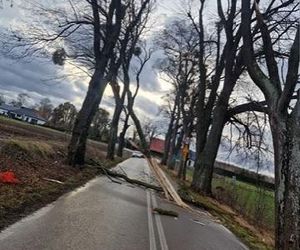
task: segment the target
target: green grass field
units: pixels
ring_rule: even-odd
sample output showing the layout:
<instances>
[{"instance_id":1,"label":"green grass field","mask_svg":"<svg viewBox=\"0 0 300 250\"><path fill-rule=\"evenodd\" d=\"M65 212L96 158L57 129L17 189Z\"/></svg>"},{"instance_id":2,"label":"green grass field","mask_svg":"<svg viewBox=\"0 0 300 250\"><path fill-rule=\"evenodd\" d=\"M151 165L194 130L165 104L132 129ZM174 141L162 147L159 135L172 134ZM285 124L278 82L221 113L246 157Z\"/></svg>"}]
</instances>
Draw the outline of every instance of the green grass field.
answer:
<instances>
[{"instance_id":1,"label":"green grass field","mask_svg":"<svg viewBox=\"0 0 300 250\"><path fill-rule=\"evenodd\" d=\"M258 187L254 185L244 182L238 180L234 181L228 177L218 176L214 176L212 184L213 193L216 198L220 201L230 206L253 224L257 226L261 226L269 230L274 231L274 216L275 212L274 199L274 191L268 190L262 187ZM192 171L188 169L187 174L187 179L191 181L192 175Z\"/></svg>"},{"instance_id":2,"label":"green grass field","mask_svg":"<svg viewBox=\"0 0 300 250\"><path fill-rule=\"evenodd\" d=\"M237 181L235 182L229 178L225 177L215 177L212 184L213 186L213 192L218 199L232 207L242 215L248 219L254 224L258 226L262 226L267 229L274 230L274 216L275 212L274 201L274 192L272 191L243 182ZM222 191L220 191L220 187L223 187Z\"/></svg>"}]
</instances>

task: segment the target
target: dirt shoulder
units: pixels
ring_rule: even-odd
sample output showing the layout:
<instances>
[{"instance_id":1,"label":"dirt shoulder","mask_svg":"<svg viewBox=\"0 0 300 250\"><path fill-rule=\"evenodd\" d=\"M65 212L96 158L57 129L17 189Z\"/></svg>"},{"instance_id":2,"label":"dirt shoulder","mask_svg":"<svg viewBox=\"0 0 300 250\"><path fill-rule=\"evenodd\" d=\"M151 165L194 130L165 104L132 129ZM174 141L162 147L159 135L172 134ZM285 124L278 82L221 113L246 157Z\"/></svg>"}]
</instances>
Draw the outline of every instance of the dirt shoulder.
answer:
<instances>
[{"instance_id":1,"label":"dirt shoulder","mask_svg":"<svg viewBox=\"0 0 300 250\"><path fill-rule=\"evenodd\" d=\"M53 130L2 118L0 116L0 172L9 171L13 171L20 182L19 184L10 184L0 183L0 230L58 198L63 194L71 190L84 184L98 174L96 169L87 168L82 170L65 165L66 152L67 144L69 135ZM97 142L89 141L87 149L87 159L91 158L102 163L105 166L110 167L116 165L120 160L119 158L114 162L109 162L105 160L105 145ZM49 179L60 181L58 182L49 181Z\"/></svg>"}]
</instances>

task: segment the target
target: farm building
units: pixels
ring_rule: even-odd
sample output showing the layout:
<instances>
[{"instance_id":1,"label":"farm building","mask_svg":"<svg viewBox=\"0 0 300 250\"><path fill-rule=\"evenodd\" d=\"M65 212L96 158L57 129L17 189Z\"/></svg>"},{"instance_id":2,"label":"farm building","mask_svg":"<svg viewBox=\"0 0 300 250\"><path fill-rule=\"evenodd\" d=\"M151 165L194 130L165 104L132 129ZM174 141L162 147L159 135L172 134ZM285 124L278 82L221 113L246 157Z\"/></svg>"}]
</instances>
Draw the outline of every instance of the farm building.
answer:
<instances>
[{"instance_id":1,"label":"farm building","mask_svg":"<svg viewBox=\"0 0 300 250\"><path fill-rule=\"evenodd\" d=\"M34 124L42 125L46 123L46 119L45 119L39 115L37 111L33 109L24 107L16 107L11 105L3 104L1 105L0 106L0 115L2 115L15 119L22 120L29 123Z\"/></svg>"},{"instance_id":2,"label":"farm building","mask_svg":"<svg viewBox=\"0 0 300 250\"><path fill-rule=\"evenodd\" d=\"M10 105L5 104L1 104L0 107L0 115L3 115L8 116L9 113L14 111L15 110L19 109L19 107L15 107Z\"/></svg>"},{"instance_id":3,"label":"farm building","mask_svg":"<svg viewBox=\"0 0 300 250\"><path fill-rule=\"evenodd\" d=\"M165 144L164 140L157 138L152 138L150 144L150 151L159 155L163 155L164 151L164 142Z\"/></svg>"}]
</instances>

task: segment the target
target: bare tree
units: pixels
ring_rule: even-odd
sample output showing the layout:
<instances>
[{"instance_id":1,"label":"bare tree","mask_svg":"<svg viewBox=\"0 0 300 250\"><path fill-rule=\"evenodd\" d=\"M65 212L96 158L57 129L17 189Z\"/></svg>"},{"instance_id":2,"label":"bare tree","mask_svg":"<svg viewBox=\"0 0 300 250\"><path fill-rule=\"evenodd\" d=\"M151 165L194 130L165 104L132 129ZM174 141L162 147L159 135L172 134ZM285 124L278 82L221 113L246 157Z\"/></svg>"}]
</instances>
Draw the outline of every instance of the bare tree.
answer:
<instances>
[{"instance_id":1,"label":"bare tree","mask_svg":"<svg viewBox=\"0 0 300 250\"><path fill-rule=\"evenodd\" d=\"M53 106L50 99L48 98L44 98L42 99L41 99L39 104L37 106L38 112L41 116L47 120L50 118L52 110L53 110Z\"/></svg>"},{"instance_id":2,"label":"bare tree","mask_svg":"<svg viewBox=\"0 0 300 250\"><path fill-rule=\"evenodd\" d=\"M173 98L171 107L170 108L170 120L165 139L165 151L162 163L166 164L168 162L170 167L172 166L171 162L174 157L174 150L176 144L179 120L182 126L184 137L189 137L193 126L194 117L194 105L196 101L196 87L195 85L198 74L196 71L197 57L197 50L198 42L196 33L185 20L176 20L169 24L158 37L156 42L164 52L165 58L159 63L158 67L163 75L168 77L168 81L172 84L173 88L168 96ZM180 168L179 175L182 175L182 168Z\"/></svg>"},{"instance_id":3,"label":"bare tree","mask_svg":"<svg viewBox=\"0 0 300 250\"><path fill-rule=\"evenodd\" d=\"M136 97L137 97L140 87L140 78L142 73L145 66L149 61L154 51L152 48L148 48L146 42L140 41L134 52L135 57L136 61L130 63L135 64L130 67L132 72L135 76L135 82L136 86L135 90L133 94L131 93L130 86L126 85L126 81L128 84L128 80L126 75L127 73L124 74L125 78L124 79L124 89L126 90L127 98L127 105L124 106L123 109L125 116L123 128L119 136L118 155L119 156L123 155L122 154L125 143L125 137L127 130L129 127L129 118L130 118L133 113L133 109ZM127 67L123 67L123 71L127 69ZM138 121L135 121L135 125L136 123Z\"/></svg>"},{"instance_id":4,"label":"bare tree","mask_svg":"<svg viewBox=\"0 0 300 250\"><path fill-rule=\"evenodd\" d=\"M64 130L70 132L72 131L77 114L77 111L75 106L69 102L64 102L66 103L61 104L53 110L51 114L47 123L47 125L51 126L58 129Z\"/></svg>"},{"instance_id":5,"label":"bare tree","mask_svg":"<svg viewBox=\"0 0 300 250\"><path fill-rule=\"evenodd\" d=\"M44 18L43 26L36 22L32 22L31 28L25 31L19 30L12 33L12 37L15 38L13 49L8 50L11 54L19 52L20 48L23 48L22 56L49 56L50 53L55 64L62 65L66 59L69 63L79 67L91 77L86 97L78 114L74 127L71 140L68 149L68 163L74 166L84 164L84 158L89 127L101 101L105 88L116 76L118 69L114 68L115 61L118 61L118 57L122 58L122 52L127 46L127 37L134 29L138 25L149 5L153 1L149 0L138 1L120 0L105 1L93 0L84 1L70 0L65 8L59 7L50 8L47 4L35 3L30 10L35 16ZM63 49L58 48L62 42L65 44Z\"/></svg>"},{"instance_id":6,"label":"bare tree","mask_svg":"<svg viewBox=\"0 0 300 250\"><path fill-rule=\"evenodd\" d=\"M125 145L125 138L127 131L130 126L129 124L129 120L130 116L126 108L123 109L125 117L123 120L123 126L121 131L119 135L118 147L117 152L117 156L121 157L123 156L123 152Z\"/></svg>"},{"instance_id":7,"label":"bare tree","mask_svg":"<svg viewBox=\"0 0 300 250\"><path fill-rule=\"evenodd\" d=\"M172 134L175 129L175 127L176 113L177 105L178 101L176 100L173 101L169 93L166 97L167 98L166 103L167 101L167 105L163 106L161 111L165 114L163 115L166 116L169 120L168 128L165 136L164 153L161 162L161 164L166 165L170 156L171 142ZM177 92L176 96L178 99L178 95L179 95Z\"/></svg>"},{"instance_id":8,"label":"bare tree","mask_svg":"<svg viewBox=\"0 0 300 250\"><path fill-rule=\"evenodd\" d=\"M89 138L96 140L105 141L107 141L109 132L108 134L110 124L109 113L108 111L102 108L99 108L96 113L93 119L89 132Z\"/></svg>"},{"instance_id":9,"label":"bare tree","mask_svg":"<svg viewBox=\"0 0 300 250\"><path fill-rule=\"evenodd\" d=\"M299 79L299 27L298 18L289 19L299 7L299 3L292 7L282 11L283 15L281 20L284 20L281 25L285 26L286 30L284 35L288 38L293 37L293 42L290 48L286 74L281 78L276 57L276 42L278 42L278 37L275 30L267 26L256 0L252 8L249 0L243 2L242 8L243 36L243 40L245 45L244 54L246 59L247 67L250 76L256 85L260 88L264 95L268 108L268 112L273 141L275 169L275 175L276 239L276 249L300 249L300 189L299 156L300 132L299 128L300 116L300 95L299 90L296 100L292 101ZM256 23L257 27L260 31L263 48L263 53L265 57L264 63L266 70L255 58L256 39L251 34L251 20L252 16L251 9L256 9ZM289 6L293 1L283 1L281 5ZM278 22L278 18L273 21Z\"/></svg>"},{"instance_id":10,"label":"bare tree","mask_svg":"<svg viewBox=\"0 0 300 250\"><path fill-rule=\"evenodd\" d=\"M193 177L192 186L195 190L211 194L211 183L214 163L217 153L222 134L223 128L226 121L226 114L229 100L234 87L242 71L241 54L239 49L240 39L241 38L239 28L235 27L235 18L237 14L237 1L233 0L228 7L227 16L225 15L221 1L218 1L218 13L220 19L216 26L217 32L216 40L217 52L214 58L213 76L209 77L210 73L205 66L205 60L206 56L203 17L204 1L201 1L199 12L199 27L198 31L199 39L199 67L200 71L199 92L199 96L197 110L197 143L196 147L197 155L195 165L195 169ZM225 33L226 41L225 45L221 47L220 38L222 29ZM205 99L207 91L207 81L211 81L211 89L207 102ZM222 90L220 94L217 94L217 90L220 85L221 77L224 77ZM211 127L209 133L208 132L211 123ZM196 23L193 25L196 27Z\"/></svg>"},{"instance_id":11,"label":"bare tree","mask_svg":"<svg viewBox=\"0 0 300 250\"><path fill-rule=\"evenodd\" d=\"M126 12L120 0L112 1L111 2L107 10L104 9L104 13L106 18L105 23L105 39L102 40L100 16L99 9L102 10L101 2L99 5L97 0L91 0L91 6L93 14L93 45L95 65L95 69L90 82L87 94L80 111L75 122L71 140L68 149L68 158L69 164L74 165L78 164L83 166L86 147L86 142L90 125L101 101L107 82L105 78L105 72L116 43L120 33L122 22ZM103 41L103 45L101 47L101 41Z\"/></svg>"},{"instance_id":12,"label":"bare tree","mask_svg":"<svg viewBox=\"0 0 300 250\"><path fill-rule=\"evenodd\" d=\"M151 4L143 9L144 13L142 17L140 12L134 12L131 14L129 22L132 22L134 19L136 23L132 29L128 30L119 46L119 55L116 62L112 61L111 66L112 70L111 74L111 84L114 95L115 101L116 106L114 112L110 130L110 139L108 145L107 155L107 159L114 159L116 140L117 142L118 127L121 114L124 107L125 98L128 90L127 84L123 82L123 86L122 93L120 93L121 88L117 80L118 73L120 67L125 64L130 64L130 62L134 56L139 56L140 48L138 44L141 36L145 30L149 20L149 16L152 10L152 6Z\"/></svg>"},{"instance_id":13,"label":"bare tree","mask_svg":"<svg viewBox=\"0 0 300 250\"><path fill-rule=\"evenodd\" d=\"M152 49L147 49L145 43L136 53L138 60L138 64L135 71L135 76L136 88L134 94L130 88L130 72L131 60L130 55L126 57L122 66L123 74L123 78L124 88L126 89L127 99L127 105L126 107L128 114L131 118L136 128L137 133L139 137L140 143L140 147L144 154L148 156L149 154L149 149L147 141L140 121L134 110L134 103L140 87L140 78L144 68L146 64L150 59L152 55L153 51Z\"/></svg>"},{"instance_id":14,"label":"bare tree","mask_svg":"<svg viewBox=\"0 0 300 250\"><path fill-rule=\"evenodd\" d=\"M239 78L244 77L243 73L245 69L242 50L242 28L240 20L240 6L237 0L228 1L226 11L223 10L222 1L218 0L217 4L219 19L216 23L215 32L211 35L207 34L204 29L203 20L204 1L200 1L200 5L197 22L188 11L187 15L197 31L199 38L199 66L200 76L198 89L199 93L197 102L196 149L197 153L192 184L193 189L207 194L211 194L211 186L214 164L222 136L224 126L230 117L228 111L230 98ZM280 22L271 22L273 15L285 5L273 7L274 1L270 1L263 16L268 20L268 25L278 31L279 37L286 31L280 27ZM255 105L255 103L250 103L239 108L244 111L254 108L261 112L263 111L263 105ZM251 31L253 36L258 33L257 27ZM261 58L261 53L255 53L256 58ZM211 46L216 47L216 51L212 53ZM259 34L255 37L259 40ZM256 21L253 18L251 22Z\"/></svg>"}]
</instances>

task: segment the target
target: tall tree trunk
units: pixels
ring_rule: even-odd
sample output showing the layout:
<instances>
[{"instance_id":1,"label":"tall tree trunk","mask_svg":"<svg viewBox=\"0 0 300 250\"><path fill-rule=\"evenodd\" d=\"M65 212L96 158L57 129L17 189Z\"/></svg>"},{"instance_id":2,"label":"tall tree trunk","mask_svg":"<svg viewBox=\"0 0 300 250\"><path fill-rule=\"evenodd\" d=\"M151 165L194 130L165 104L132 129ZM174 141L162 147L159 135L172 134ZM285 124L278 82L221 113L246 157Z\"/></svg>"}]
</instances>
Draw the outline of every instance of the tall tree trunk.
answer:
<instances>
[{"instance_id":1,"label":"tall tree trunk","mask_svg":"<svg viewBox=\"0 0 300 250\"><path fill-rule=\"evenodd\" d=\"M273 138L275 161L275 186L277 187L275 191L275 207L276 239L276 249L300 249L300 166L300 102L299 99L291 115L285 114L279 114L275 111L271 111L270 122Z\"/></svg>"},{"instance_id":2,"label":"tall tree trunk","mask_svg":"<svg viewBox=\"0 0 300 250\"><path fill-rule=\"evenodd\" d=\"M179 113L178 111L177 118L175 121L174 127L173 127L170 140L170 145L169 154L167 160L167 165L169 169L174 169L174 167L173 160L176 146L176 142L178 130L179 124Z\"/></svg>"},{"instance_id":3,"label":"tall tree trunk","mask_svg":"<svg viewBox=\"0 0 300 250\"><path fill-rule=\"evenodd\" d=\"M73 166L77 165L83 165L85 161L85 154L88 131L92 121L101 101L107 82L104 76L106 71L107 65L119 36L121 28L122 20L125 14L125 12L121 10L122 5L120 0L112 2L109 7L111 11L115 12L115 15L107 16L107 20L106 28L111 31L114 26L113 32L107 34L103 47L101 49L101 38L99 8L97 0L92 0L91 3L93 14L93 49L95 60L95 70L89 84L89 88L81 109L78 114L74 126L71 140L68 147L68 155L67 159L69 164ZM112 21L114 17L114 25Z\"/></svg>"},{"instance_id":4,"label":"tall tree trunk","mask_svg":"<svg viewBox=\"0 0 300 250\"><path fill-rule=\"evenodd\" d=\"M117 142L118 128L120 116L123 108L123 103L119 101L121 100L116 100L116 104L114 112L112 121L110 127L109 140L107 150L107 154L106 159L112 160L114 159L116 142Z\"/></svg>"},{"instance_id":5,"label":"tall tree trunk","mask_svg":"<svg viewBox=\"0 0 300 250\"><path fill-rule=\"evenodd\" d=\"M175 167L175 162L174 158L178 155L181 148L183 138L184 134L184 132L185 131L181 130L179 135L178 138L177 137L177 133L178 129L176 129L176 133L174 133L174 136L172 140L172 144L171 146L169 158L167 164L169 169L174 169ZM177 138L177 142L176 139L176 137Z\"/></svg>"},{"instance_id":6,"label":"tall tree trunk","mask_svg":"<svg viewBox=\"0 0 300 250\"><path fill-rule=\"evenodd\" d=\"M287 198L285 201L285 230L284 228L285 235L285 239L289 240L289 248L296 249L300 249L300 101L299 99L293 111L289 122L288 127L290 126L290 135L289 142L290 154L288 171L287 192ZM285 242L287 246L287 241Z\"/></svg>"},{"instance_id":7,"label":"tall tree trunk","mask_svg":"<svg viewBox=\"0 0 300 250\"><path fill-rule=\"evenodd\" d=\"M89 128L91 124L93 118L98 108L100 103L106 86L106 82L103 76L103 72L97 69L96 69L90 81L88 91L85 99L83 103L82 107L77 116L75 122L72 134L72 137L68 147L68 163L73 166L77 165L83 165L85 161L85 156L86 144L88 133Z\"/></svg>"},{"instance_id":8,"label":"tall tree trunk","mask_svg":"<svg viewBox=\"0 0 300 250\"><path fill-rule=\"evenodd\" d=\"M202 151L197 153L193 178L191 186L194 190L210 195L211 193L211 185L213 174L214 165L222 135L222 132L226 121L227 115L228 102L236 81L236 79L232 79L232 77L228 77L225 81L223 89L220 95L219 99L213 112L213 116L211 128L207 139L204 147ZM201 144L197 146L200 148Z\"/></svg>"},{"instance_id":9,"label":"tall tree trunk","mask_svg":"<svg viewBox=\"0 0 300 250\"><path fill-rule=\"evenodd\" d=\"M168 128L165 138L164 147L164 153L161 162L162 165L166 165L169 156L171 144L172 133L174 124L175 116L174 118L175 114L173 112L171 115L171 119Z\"/></svg>"},{"instance_id":10,"label":"tall tree trunk","mask_svg":"<svg viewBox=\"0 0 300 250\"><path fill-rule=\"evenodd\" d=\"M150 154L150 153L147 141L146 140L142 127L138 118L132 108L130 111L130 115L135 125L137 132L138 135L140 140L140 145L141 149L146 156L149 156Z\"/></svg>"},{"instance_id":11,"label":"tall tree trunk","mask_svg":"<svg viewBox=\"0 0 300 250\"><path fill-rule=\"evenodd\" d=\"M226 115L227 107L222 105L223 106L216 107L214 113L214 117L210 133L209 132L208 138L204 147L201 153L197 154L194 169L193 179L191 185L194 190L210 195L211 193L211 185L213 174L214 163L216 158L219 146L221 140L224 123L226 119Z\"/></svg>"},{"instance_id":12,"label":"tall tree trunk","mask_svg":"<svg viewBox=\"0 0 300 250\"><path fill-rule=\"evenodd\" d=\"M118 156L121 157L123 156L123 151L125 144L125 136L127 131L129 127L128 123L129 119L129 115L127 113L125 119L124 123L123 128L119 136L119 141L117 153Z\"/></svg>"},{"instance_id":13,"label":"tall tree trunk","mask_svg":"<svg viewBox=\"0 0 300 250\"><path fill-rule=\"evenodd\" d=\"M129 88L127 92L128 104L127 106L128 112L134 123L140 140L140 145L141 149L146 156L150 156L150 154L149 147L144 134L141 124L133 109L134 100L132 94Z\"/></svg>"},{"instance_id":14,"label":"tall tree trunk","mask_svg":"<svg viewBox=\"0 0 300 250\"><path fill-rule=\"evenodd\" d=\"M172 135L173 130L174 132L174 126L176 111L176 107L177 109L179 96L178 93L175 98L175 100L173 108L171 114L171 116L167 132L165 138L164 149L164 153L161 162L162 165L167 165L167 162L169 157L171 145Z\"/></svg>"},{"instance_id":15,"label":"tall tree trunk","mask_svg":"<svg viewBox=\"0 0 300 250\"><path fill-rule=\"evenodd\" d=\"M177 175L179 179L185 180L186 178L186 173L187 161L187 157L184 158L182 155L180 162L180 166ZM183 135L184 140L184 144L186 144L187 137L188 138L190 138L192 129L191 126L193 125L185 126L184 124L183 128L184 132L184 137Z\"/></svg>"}]
</instances>

